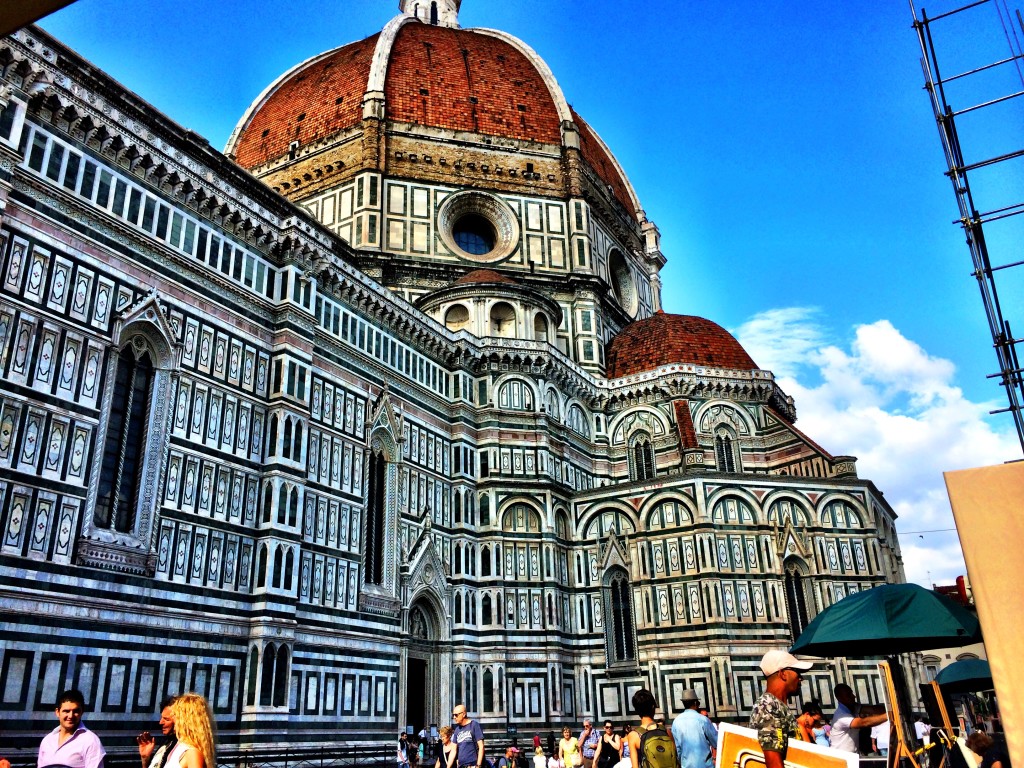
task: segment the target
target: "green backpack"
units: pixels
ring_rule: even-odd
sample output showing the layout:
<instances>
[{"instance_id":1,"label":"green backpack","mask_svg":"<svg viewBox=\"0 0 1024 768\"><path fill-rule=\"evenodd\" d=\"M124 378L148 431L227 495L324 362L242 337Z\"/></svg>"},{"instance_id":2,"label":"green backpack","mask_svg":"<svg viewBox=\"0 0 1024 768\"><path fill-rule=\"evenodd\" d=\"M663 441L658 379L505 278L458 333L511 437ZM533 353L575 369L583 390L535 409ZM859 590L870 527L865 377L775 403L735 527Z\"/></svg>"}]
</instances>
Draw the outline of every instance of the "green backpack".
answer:
<instances>
[{"instance_id":1,"label":"green backpack","mask_svg":"<svg viewBox=\"0 0 1024 768\"><path fill-rule=\"evenodd\" d=\"M641 768L679 768L680 765L673 736L663 728L655 726L643 733L639 746L639 763Z\"/></svg>"}]
</instances>

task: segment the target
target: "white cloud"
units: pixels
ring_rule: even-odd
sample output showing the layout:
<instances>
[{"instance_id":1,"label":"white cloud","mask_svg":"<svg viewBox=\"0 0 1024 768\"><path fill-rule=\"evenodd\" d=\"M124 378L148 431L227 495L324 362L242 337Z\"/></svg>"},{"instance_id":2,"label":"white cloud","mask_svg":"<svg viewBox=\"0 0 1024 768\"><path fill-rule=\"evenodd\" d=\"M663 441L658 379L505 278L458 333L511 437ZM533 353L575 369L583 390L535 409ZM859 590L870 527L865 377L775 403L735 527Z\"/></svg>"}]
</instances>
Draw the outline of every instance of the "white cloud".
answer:
<instances>
[{"instance_id":1,"label":"white cloud","mask_svg":"<svg viewBox=\"0 0 1024 768\"><path fill-rule=\"evenodd\" d=\"M752 317L734 334L760 366L775 372L783 389L796 400L799 428L832 453L857 456L859 475L874 482L900 517L897 522L907 580L927 585L952 582L965 568L943 480L943 471L1001 463L1017 457L1019 448L1013 427L996 428L985 419L993 404L971 402L955 384L955 367L950 361L932 356L885 320L855 327L853 339L845 349L828 339L816 309L799 307L770 310Z\"/></svg>"}]
</instances>

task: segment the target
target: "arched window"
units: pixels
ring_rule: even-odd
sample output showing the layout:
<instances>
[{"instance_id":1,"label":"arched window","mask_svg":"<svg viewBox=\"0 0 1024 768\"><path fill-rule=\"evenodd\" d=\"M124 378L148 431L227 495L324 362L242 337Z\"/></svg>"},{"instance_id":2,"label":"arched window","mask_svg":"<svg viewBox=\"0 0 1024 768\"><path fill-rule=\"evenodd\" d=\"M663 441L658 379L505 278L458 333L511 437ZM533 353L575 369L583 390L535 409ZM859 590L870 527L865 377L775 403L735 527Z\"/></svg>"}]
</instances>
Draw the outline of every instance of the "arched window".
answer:
<instances>
[{"instance_id":1,"label":"arched window","mask_svg":"<svg viewBox=\"0 0 1024 768\"><path fill-rule=\"evenodd\" d=\"M130 345L121 351L118 359L113 392L103 447L103 456L93 517L93 527L131 534L135 533L137 515L149 427L148 423L155 377L154 366L148 350Z\"/></svg>"},{"instance_id":2,"label":"arched window","mask_svg":"<svg viewBox=\"0 0 1024 768\"><path fill-rule=\"evenodd\" d=\"M463 545L460 543L455 546L453 561L453 575L462 575L463 557Z\"/></svg>"},{"instance_id":3,"label":"arched window","mask_svg":"<svg viewBox=\"0 0 1024 768\"><path fill-rule=\"evenodd\" d=\"M267 566L267 545L261 544L259 549L259 553L257 558L256 573L256 584L257 588L263 588L266 586Z\"/></svg>"},{"instance_id":4,"label":"arched window","mask_svg":"<svg viewBox=\"0 0 1024 768\"><path fill-rule=\"evenodd\" d=\"M366 503L366 514L365 581L371 584L382 584L384 579L385 525L385 492L387 465L386 458L382 450L372 450L370 454L368 464L368 484Z\"/></svg>"},{"instance_id":5,"label":"arched window","mask_svg":"<svg viewBox=\"0 0 1024 768\"><path fill-rule=\"evenodd\" d=\"M288 525L294 528L297 524L298 503L298 490L293 487L290 494L288 513Z\"/></svg>"},{"instance_id":6,"label":"arched window","mask_svg":"<svg viewBox=\"0 0 1024 768\"><path fill-rule=\"evenodd\" d=\"M626 571L619 569L614 569L605 576L605 602L607 614L605 623L606 645L609 661L613 662L626 662L635 660L636 656L635 650L634 627L630 587Z\"/></svg>"},{"instance_id":7,"label":"arched window","mask_svg":"<svg viewBox=\"0 0 1024 768\"><path fill-rule=\"evenodd\" d=\"M456 593L454 600L454 619L455 623L462 623L463 619L463 601L461 593Z\"/></svg>"},{"instance_id":8,"label":"arched window","mask_svg":"<svg viewBox=\"0 0 1024 768\"><path fill-rule=\"evenodd\" d=\"M275 647L272 643L267 645L264 651L261 669L260 706L271 706L273 701L273 689L275 670L276 651Z\"/></svg>"},{"instance_id":9,"label":"arched window","mask_svg":"<svg viewBox=\"0 0 1024 768\"><path fill-rule=\"evenodd\" d=\"M274 551L272 585L273 588L281 588L282 584L283 560L283 547L277 546Z\"/></svg>"},{"instance_id":10,"label":"arched window","mask_svg":"<svg viewBox=\"0 0 1024 768\"><path fill-rule=\"evenodd\" d=\"M293 431L292 420L290 417L286 417L284 421L283 439L282 454L284 458L292 458L292 437Z\"/></svg>"},{"instance_id":11,"label":"arched window","mask_svg":"<svg viewBox=\"0 0 1024 768\"><path fill-rule=\"evenodd\" d=\"M518 379L514 379L504 383L498 391L498 407L508 410L533 411L534 407L533 391L526 383Z\"/></svg>"},{"instance_id":12,"label":"arched window","mask_svg":"<svg viewBox=\"0 0 1024 768\"><path fill-rule=\"evenodd\" d=\"M256 704L257 686L259 671L259 654L258 649L254 646L251 650L249 656L247 704L251 706Z\"/></svg>"},{"instance_id":13,"label":"arched window","mask_svg":"<svg viewBox=\"0 0 1024 768\"><path fill-rule=\"evenodd\" d=\"M539 341L546 342L548 339L548 331L549 325L546 318L543 314L539 313L534 317L534 338Z\"/></svg>"},{"instance_id":14,"label":"arched window","mask_svg":"<svg viewBox=\"0 0 1024 768\"><path fill-rule=\"evenodd\" d=\"M493 622L493 618L492 601L489 595L485 594L482 599L481 607L482 619L481 623L485 626L490 626Z\"/></svg>"},{"instance_id":15,"label":"arched window","mask_svg":"<svg viewBox=\"0 0 1024 768\"><path fill-rule=\"evenodd\" d=\"M281 525L285 525L288 500L288 489L286 485L282 484L279 489L278 498L277 523Z\"/></svg>"},{"instance_id":16,"label":"arched window","mask_svg":"<svg viewBox=\"0 0 1024 768\"><path fill-rule=\"evenodd\" d=\"M294 568L294 551L289 547L285 559L285 565L283 583L283 589L290 590L292 587L292 580Z\"/></svg>"},{"instance_id":17,"label":"arched window","mask_svg":"<svg viewBox=\"0 0 1024 768\"><path fill-rule=\"evenodd\" d=\"M481 526L485 526L490 525L490 507L489 496L485 493L480 495L480 499L479 503L480 507L480 522Z\"/></svg>"},{"instance_id":18,"label":"arched window","mask_svg":"<svg viewBox=\"0 0 1024 768\"><path fill-rule=\"evenodd\" d=\"M581 407L575 403L570 405L566 413L566 424L568 428L584 437L589 438L591 434L589 421L585 413Z\"/></svg>"},{"instance_id":19,"label":"arched window","mask_svg":"<svg viewBox=\"0 0 1024 768\"><path fill-rule=\"evenodd\" d=\"M510 338L516 336L516 313L514 308L507 302L497 302L492 307L490 311L490 335L500 337Z\"/></svg>"},{"instance_id":20,"label":"arched window","mask_svg":"<svg viewBox=\"0 0 1024 768\"><path fill-rule=\"evenodd\" d=\"M788 558L784 565L785 571L785 586L786 602L792 636L795 641L807 626L809 622L806 588L804 581L806 566L796 558Z\"/></svg>"},{"instance_id":21,"label":"arched window","mask_svg":"<svg viewBox=\"0 0 1024 768\"><path fill-rule=\"evenodd\" d=\"M282 707L287 705L287 698L289 675L289 660L290 656L288 647L282 644L278 651L275 666L273 700L273 706L278 707Z\"/></svg>"},{"instance_id":22,"label":"arched window","mask_svg":"<svg viewBox=\"0 0 1024 768\"><path fill-rule=\"evenodd\" d=\"M468 310L464 305L457 304L452 306L446 311L444 321L447 328L454 332L461 330L468 327L470 323L470 314Z\"/></svg>"},{"instance_id":23,"label":"arched window","mask_svg":"<svg viewBox=\"0 0 1024 768\"><path fill-rule=\"evenodd\" d=\"M276 414L271 416L270 425L268 432L268 448L267 452L268 456L275 456L277 452L278 426L278 417Z\"/></svg>"},{"instance_id":24,"label":"arched window","mask_svg":"<svg viewBox=\"0 0 1024 768\"><path fill-rule=\"evenodd\" d=\"M272 521L273 492L272 483L268 482L264 486L263 503L263 522L268 524Z\"/></svg>"},{"instance_id":25,"label":"arched window","mask_svg":"<svg viewBox=\"0 0 1024 768\"><path fill-rule=\"evenodd\" d=\"M431 2L430 15L430 24L436 26L439 24L437 2Z\"/></svg>"},{"instance_id":26,"label":"arched window","mask_svg":"<svg viewBox=\"0 0 1024 768\"><path fill-rule=\"evenodd\" d=\"M482 678L483 682L482 699L482 708L484 712L490 712L494 711L494 684L493 675L489 668L484 671Z\"/></svg>"},{"instance_id":27,"label":"arched window","mask_svg":"<svg viewBox=\"0 0 1024 768\"><path fill-rule=\"evenodd\" d=\"M487 577L491 576L492 570L492 553L489 545L484 545L481 550L481 577Z\"/></svg>"},{"instance_id":28,"label":"arched window","mask_svg":"<svg viewBox=\"0 0 1024 768\"><path fill-rule=\"evenodd\" d=\"M458 524L462 522L462 490L456 489L454 493L454 522Z\"/></svg>"},{"instance_id":29,"label":"arched window","mask_svg":"<svg viewBox=\"0 0 1024 768\"><path fill-rule=\"evenodd\" d=\"M636 434L630 439L628 456L630 476L633 481L641 481L652 479L655 475L655 464L653 447L649 435L642 432Z\"/></svg>"},{"instance_id":30,"label":"arched window","mask_svg":"<svg viewBox=\"0 0 1024 768\"><path fill-rule=\"evenodd\" d=\"M301 462L302 460L302 455L303 427L301 421L297 421L295 427L292 449L292 457L294 461Z\"/></svg>"},{"instance_id":31,"label":"arched window","mask_svg":"<svg viewBox=\"0 0 1024 768\"><path fill-rule=\"evenodd\" d=\"M735 442L735 437L729 429L720 426L716 431L715 438L715 445L716 467L719 472L735 473L740 464L737 458L737 446Z\"/></svg>"},{"instance_id":32,"label":"arched window","mask_svg":"<svg viewBox=\"0 0 1024 768\"><path fill-rule=\"evenodd\" d=\"M523 504L515 504L506 511L503 517L502 526L503 530L507 532L539 532L541 523L539 514L531 508Z\"/></svg>"}]
</instances>

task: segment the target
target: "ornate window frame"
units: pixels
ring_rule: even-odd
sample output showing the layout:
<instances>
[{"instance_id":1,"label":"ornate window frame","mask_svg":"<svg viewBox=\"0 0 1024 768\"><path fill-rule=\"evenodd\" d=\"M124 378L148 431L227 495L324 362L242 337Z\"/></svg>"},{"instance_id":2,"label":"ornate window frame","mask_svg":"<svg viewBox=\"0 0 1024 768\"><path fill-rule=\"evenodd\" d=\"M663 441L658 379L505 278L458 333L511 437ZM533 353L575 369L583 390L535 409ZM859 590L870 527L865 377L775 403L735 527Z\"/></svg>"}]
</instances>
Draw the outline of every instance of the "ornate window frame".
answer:
<instances>
[{"instance_id":1,"label":"ornate window frame","mask_svg":"<svg viewBox=\"0 0 1024 768\"><path fill-rule=\"evenodd\" d=\"M100 421L97 429L94 454L91 461L88 497L76 557L78 564L151 577L155 573L157 520L166 469L173 398L172 393L177 383L181 357L181 347L155 293L151 292L147 297L124 313L114 324L105 378ZM111 427L111 411L116 385L116 372L122 356L127 354L137 356L150 355L153 366L153 378L148 395L149 401L146 413L145 445L139 469L139 493L135 501L134 518L129 532L115 530L115 514L107 525L98 525L94 517L98 499L100 475L103 469L106 436Z\"/></svg>"}]
</instances>

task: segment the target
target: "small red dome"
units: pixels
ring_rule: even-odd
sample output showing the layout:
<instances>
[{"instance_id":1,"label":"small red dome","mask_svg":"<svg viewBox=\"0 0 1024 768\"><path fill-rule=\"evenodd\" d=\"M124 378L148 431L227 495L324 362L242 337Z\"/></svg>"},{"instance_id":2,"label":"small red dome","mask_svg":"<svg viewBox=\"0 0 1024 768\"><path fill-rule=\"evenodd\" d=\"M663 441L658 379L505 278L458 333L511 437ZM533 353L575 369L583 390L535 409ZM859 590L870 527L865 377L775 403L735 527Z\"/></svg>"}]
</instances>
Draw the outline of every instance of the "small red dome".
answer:
<instances>
[{"instance_id":1,"label":"small red dome","mask_svg":"<svg viewBox=\"0 0 1024 768\"><path fill-rule=\"evenodd\" d=\"M660 311L653 316L628 325L609 344L607 350L607 378L616 378L652 370L671 364L690 364L739 370L757 370L758 366L733 336L718 324L700 317L670 314Z\"/></svg>"}]
</instances>

